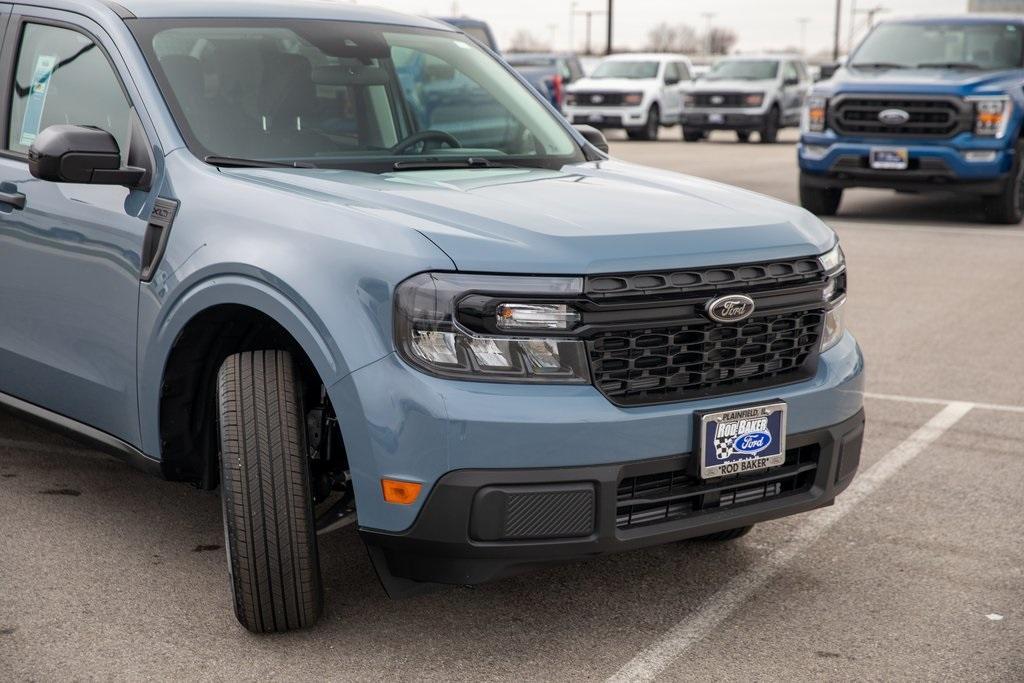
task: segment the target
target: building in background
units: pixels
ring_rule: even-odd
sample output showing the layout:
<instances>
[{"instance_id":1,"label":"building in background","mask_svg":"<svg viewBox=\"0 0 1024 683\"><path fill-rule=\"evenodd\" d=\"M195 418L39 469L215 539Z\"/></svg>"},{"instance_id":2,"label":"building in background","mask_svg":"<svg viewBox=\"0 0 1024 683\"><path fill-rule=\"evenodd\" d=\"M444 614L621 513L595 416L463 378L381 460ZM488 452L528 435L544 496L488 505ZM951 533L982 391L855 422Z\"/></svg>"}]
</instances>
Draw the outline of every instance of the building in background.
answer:
<instances>
[{"instance_id":1,"label":"building in background","mask_svg":"<svg viewBox=\"0 0 1024 683\"><path fill-rule=\"evenodd\" d=\"M1024 13L1024 0L969 0L968 5L968 11L978 13Z\"/></svg>"}]
</instances>

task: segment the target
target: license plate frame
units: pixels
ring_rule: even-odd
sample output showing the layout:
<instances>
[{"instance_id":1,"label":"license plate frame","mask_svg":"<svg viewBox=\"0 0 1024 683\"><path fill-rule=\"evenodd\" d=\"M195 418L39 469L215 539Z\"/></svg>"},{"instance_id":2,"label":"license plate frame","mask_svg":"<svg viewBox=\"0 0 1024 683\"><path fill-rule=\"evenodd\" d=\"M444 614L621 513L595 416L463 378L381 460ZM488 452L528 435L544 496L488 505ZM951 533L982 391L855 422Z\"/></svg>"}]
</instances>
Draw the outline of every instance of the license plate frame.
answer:
<instances>
[{"instance_id":1,"label":"license plate frame","mask_svg":"<svg viewBox=\"0 0 1024 683\"><path fill-rule=\"evenodd\" d=\"M723 114L713 113L708 115L708 123L713 124L725 124L725 117Z\"/></svg>"},{"instance_id":2,"label":"license plate frame","mask_svg":"<svg viewBox=\"0 0 1024 683\"><path fill-rule=\"evenodd\" d=\"M876 147L869 150L869 167L876 170L907 170L909 166L909 152L907 148L903 147Z\"/></svg>"},{"instance_id":3,"label":"license plate frame","mask_svg":"<svg viewBox=\"0 0 1024 683\"><path fill-rule=\"evenodd\" d=\"M773 401L698 414L697 451L700 465L699 472L701 480L709 480L732 475L752 474L783 465L785 461L788 406L784 401Z\"/></svg>"}]
</instances>

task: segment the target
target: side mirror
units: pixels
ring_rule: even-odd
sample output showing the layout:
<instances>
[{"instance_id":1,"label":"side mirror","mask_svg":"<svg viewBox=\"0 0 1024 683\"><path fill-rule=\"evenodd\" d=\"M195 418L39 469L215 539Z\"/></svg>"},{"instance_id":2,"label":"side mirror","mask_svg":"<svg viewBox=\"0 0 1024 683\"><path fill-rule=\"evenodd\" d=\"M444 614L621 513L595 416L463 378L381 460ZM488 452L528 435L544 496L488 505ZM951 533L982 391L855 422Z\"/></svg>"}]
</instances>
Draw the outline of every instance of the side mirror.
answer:
<instances>
[{"instance_id":1,"label":"side mirror","mask_svg":"<svg viewBox=\"0 0 1024 683\"><path fill-rule=\"evenodd\" d=\"M676 77L666 77L664 81L666 85L670 86L680 84L680 79Z\"/></svg>"},{"instance_id":2,"label":"side mirror","mask_svg":"<svg viewBox=\"0 0 1024 683\"><path fill-rule=\"evenodd\" d=\"M574 127L590 144L602 152L609 153L609 146L605 137L601 131L589 125L579 125Z\"/></svg>"},{"instance_id":3,"label":"side mirror","mask_svg":"<svg viewBox=\"0 0 1024 683\"><path fill-rule=\"evenodd\" d=\"M788 78L784 80L783 85L787 87L799 85L800 82L798 78Z\"/></svg>"},{"instance_id":4,"label":"side mirror","mask_svg":"<svg viewBox=\"0 0 1024 683\"><path fill-rule=\"evenodd\" d=\"M841 63L833 63L831 64L825 64L821 66L817 81L829 80L842 65Z\"/></svg>"},{"instance_id":5,"label":"side mirror","mask_svg":"<svg viewBox=\"0 0 1024 683\"><path fill-rule=\"evenodd\" d=\"M28 151L29 173L42 180L67 183L138 186L146 175L146 169L132 166L122 167L119 147L113 135L99 128L88 126L60 124L48 127L39 134Z\"/></svg>"}]
</instances>

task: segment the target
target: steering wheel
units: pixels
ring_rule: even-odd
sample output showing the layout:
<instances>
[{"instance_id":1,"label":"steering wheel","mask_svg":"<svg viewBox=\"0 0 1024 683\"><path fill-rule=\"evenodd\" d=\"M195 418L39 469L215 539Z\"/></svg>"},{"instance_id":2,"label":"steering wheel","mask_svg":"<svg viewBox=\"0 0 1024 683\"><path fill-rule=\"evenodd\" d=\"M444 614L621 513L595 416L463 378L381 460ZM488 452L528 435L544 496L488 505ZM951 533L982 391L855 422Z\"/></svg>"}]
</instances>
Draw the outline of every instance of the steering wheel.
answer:
<instances>
[{"instance_id":1,"label":"steering wheel","mask_svg":"<svg viewBox=\"0 0 1024 683\"><path fill-rule=\"evenodd\" d=\"M437 141L443 144L447 144L453 148L461 148L463 144L456 138L447 132L435 130L425 130L411 135L400 141L389 150L391 154L397 155L405 153L409 149L418 144L430 141Z\"/></svg>"}]
</instances>

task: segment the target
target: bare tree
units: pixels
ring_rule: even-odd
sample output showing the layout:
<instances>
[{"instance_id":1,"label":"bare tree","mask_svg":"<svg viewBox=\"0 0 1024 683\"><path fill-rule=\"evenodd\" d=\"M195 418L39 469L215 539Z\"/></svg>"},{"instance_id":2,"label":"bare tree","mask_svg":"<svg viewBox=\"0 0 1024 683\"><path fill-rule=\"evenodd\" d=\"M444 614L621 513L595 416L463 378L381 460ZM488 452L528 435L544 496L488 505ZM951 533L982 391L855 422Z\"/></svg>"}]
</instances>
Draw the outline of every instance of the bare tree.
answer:
<instances>
[{"instance_id":1,"label":"bare tree","mask_svg":"<svg viewBox=\"0 0 1024 683\"><path fill-rule=\"evenodd\" d=\"M724 55L729 53L735 45L738 40L738 36L732 29L721 27L712 27L705 37L705 42L711 55Z\"/></svg>"},{"instance_id":2,"label":"bare tree","mask_svg":"<svg viewBox=\"0 0 1024 683\"><path fill-rule=\"evenodd\" d=\"M700 47L700 39L696 31L690 26L685 24L671 25L666 22L663 22L648 32L647 50L654 52L668 52L691 53L698 52Z\"/></svg>"},{"instance_id":3,"label":"bare tree","mask_svg":"<svg viewBox=\"0 0 1024 683\"><path fill-rule=\"evenodd\" d=\"M527 29L519 29L513 35L508 45L508 51L513 53L518 52L535 52L548 51L551 47L542 40L538 38Z\"/></svg>"}]
</instances>

